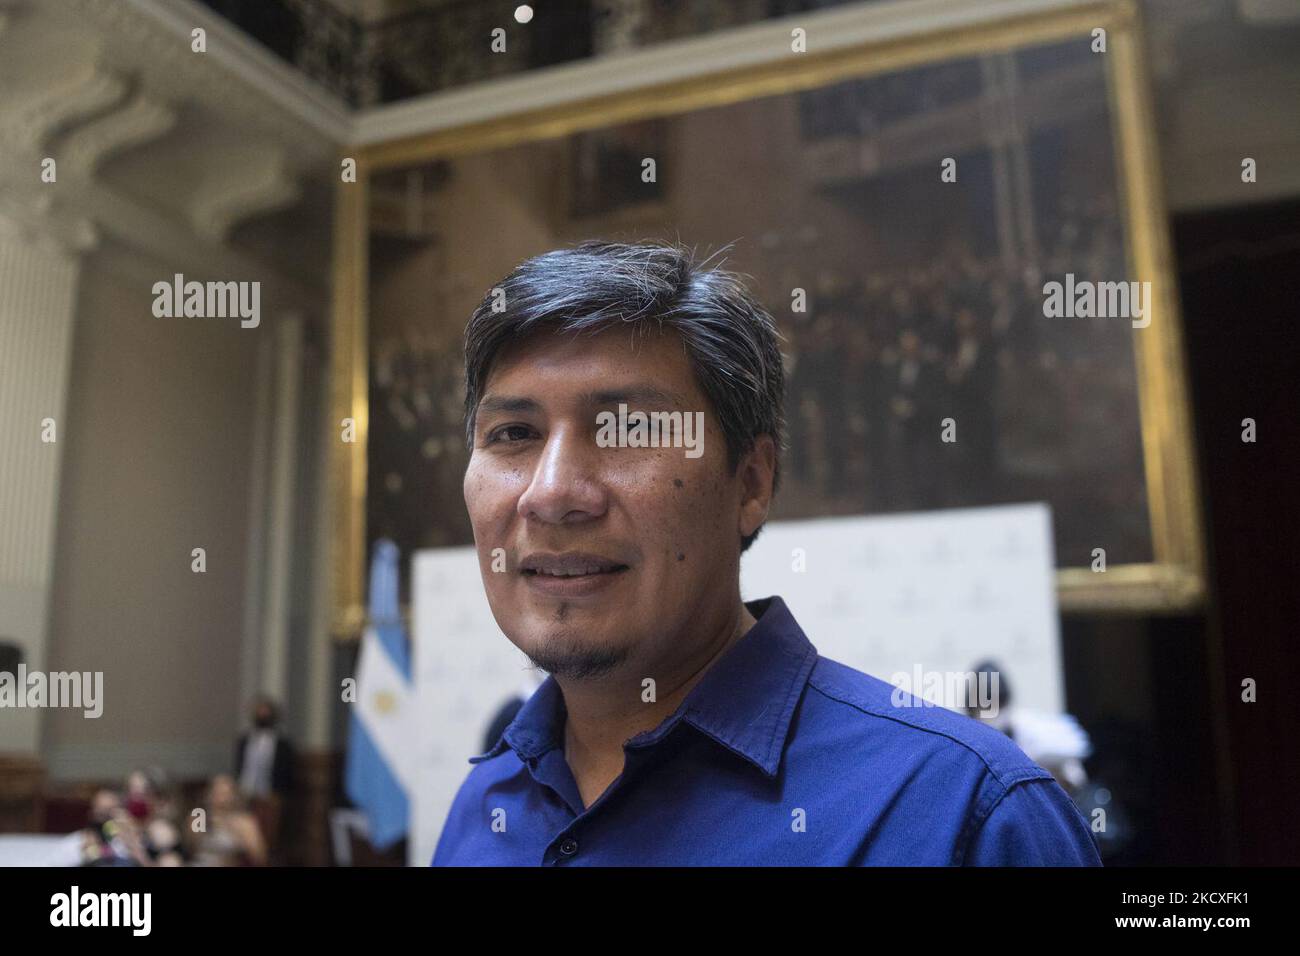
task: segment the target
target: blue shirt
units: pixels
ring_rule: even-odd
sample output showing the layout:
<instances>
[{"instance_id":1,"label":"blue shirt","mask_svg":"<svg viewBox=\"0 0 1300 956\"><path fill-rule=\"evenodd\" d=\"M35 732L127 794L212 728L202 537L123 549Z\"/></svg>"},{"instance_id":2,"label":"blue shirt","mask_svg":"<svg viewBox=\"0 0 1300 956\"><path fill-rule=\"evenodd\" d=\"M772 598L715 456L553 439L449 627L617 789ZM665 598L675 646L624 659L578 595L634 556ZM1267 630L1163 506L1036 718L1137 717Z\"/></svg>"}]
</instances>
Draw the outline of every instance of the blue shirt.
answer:
<instances>
[{"instance_id":1,"label":"blue shirt","mask_svg":"<svg viewBox=\"0 0 1300 956\"><path fill-rule=\"evenodd\" d=\"M977 720L937 706L894 706L894 686L820 656L778 596L747 604L758 622L705 673L672 715L654 729L626 740L624 772L587 808L563 754L565 707L560 686L549 675L488 752L469 758L474 766L456 795L431 864L435 865L553 866L688 865L1030 865L1097 866L1101 864L1084 817L1050 773L1033 763L1007 736Z\"/></svg>"}]
</instances>

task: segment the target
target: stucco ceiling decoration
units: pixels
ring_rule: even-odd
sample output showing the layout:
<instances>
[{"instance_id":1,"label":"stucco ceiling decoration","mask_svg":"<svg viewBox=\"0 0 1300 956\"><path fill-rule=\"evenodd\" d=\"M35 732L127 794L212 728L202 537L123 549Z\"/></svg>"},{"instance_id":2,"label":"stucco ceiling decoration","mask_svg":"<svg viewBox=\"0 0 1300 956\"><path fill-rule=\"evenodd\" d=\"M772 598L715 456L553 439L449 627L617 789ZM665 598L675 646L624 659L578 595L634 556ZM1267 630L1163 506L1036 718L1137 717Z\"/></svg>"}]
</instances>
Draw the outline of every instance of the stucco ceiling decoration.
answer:
<instances>
[{"instance_id":1,"label":"stucco ceiling decoration","mask_svg":"<svg viewBox=\"0 0 1300 956\"><path fill-rule=\"evenodd\" d=\"M284 240L256 250L232 244L239 226L293 207L305 194L305 181L323 182L337 161L339 125L327 97L299 96L291 82L274 87L257 65L245 68L251 45L219 22L192 22L187 11L203 9L191 4L145 0L61 0L57 3L0 0L0 217L33 240L52 241L68 252L86 252L103 234L148 257L154 271L170 269L263 276L298 304L325 302L329 282L323 271L303 274L275 258L278 245L290 250L301 245L296 216L274 220ZM191 50L190 31L197 24L209 29L209 53ZM57 161L56 181L41 178L50 157Z\"/></svg>"},{"instance_id":2,"label":"stucco ceiling decoration","mask_svg":"<svg viewBox=\"0 0 1300 956\"><path fill-rule=\"evenodd\" d=\"M175 126L177 119L176 110L153 100L143 93L136 93L117 109L96 118L73 130L61 138L56 152L64 169L80 176L88 176L112 154L143 145L164 135Z\"/></svg>"},{"instance_id":3,"label":"stucco ceiling decoration","mask_svg":"<svg viewBox=\"0 0 1300 956\"><path fill-rule=\"evenodd\" d=\"M272 156L270 160L214 170L212 175L205 178L190 207L190 219L198 233L214 241L224 241L235 226L242 220L293 205L301 197L301 188L296 179L288 174L280 157Z\"/></svg>"}]
</instances>

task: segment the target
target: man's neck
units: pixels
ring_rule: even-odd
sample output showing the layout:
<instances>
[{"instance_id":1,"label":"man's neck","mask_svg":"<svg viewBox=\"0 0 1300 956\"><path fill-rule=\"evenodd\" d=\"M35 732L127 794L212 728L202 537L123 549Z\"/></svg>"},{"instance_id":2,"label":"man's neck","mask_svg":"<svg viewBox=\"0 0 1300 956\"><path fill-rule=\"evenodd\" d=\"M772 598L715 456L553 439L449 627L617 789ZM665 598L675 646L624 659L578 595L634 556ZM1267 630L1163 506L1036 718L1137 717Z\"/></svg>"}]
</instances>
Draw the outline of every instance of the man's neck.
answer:
<instances>
[{"instance_id":1,"label":"man's neck","mask_svg":"<svg viewBox=\"0 0 1300 956\"><path fill-rule=\"evenodd\" d=\"M584 806L589 806L622 771L624 762L623 744L632 737L657 727L666 717L670 716L709 669L757 622L747 608L739 601L735 610L707 628L713 635L705 641L689 642L693 653L655 666L635 665L655 672L642 674L630 673L625 669L596 681L559 681L567 710L564 733L564 754L582 794ZM644 678L654 679L655 700L644 701Z\"/></svg>"}]
</instances>

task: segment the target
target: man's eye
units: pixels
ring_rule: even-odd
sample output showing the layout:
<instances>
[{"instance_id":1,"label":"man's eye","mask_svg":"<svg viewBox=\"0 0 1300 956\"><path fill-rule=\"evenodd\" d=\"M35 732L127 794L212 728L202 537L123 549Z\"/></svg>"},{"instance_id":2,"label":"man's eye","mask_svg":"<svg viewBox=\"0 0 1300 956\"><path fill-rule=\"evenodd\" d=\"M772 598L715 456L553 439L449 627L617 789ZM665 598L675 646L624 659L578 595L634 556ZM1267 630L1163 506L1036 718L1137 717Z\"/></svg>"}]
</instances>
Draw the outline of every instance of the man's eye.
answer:
<instances>
[{"instance_id":1,"label":"man's eye","mask_svg":"<svg viewBox=\"0 0 1300 956\"><path fill-rule=\"evenodd\" d=\"M492 444L502 442L515 442L525 440L531 436L531 429L527 426L519 424L499 426L488 433L486 444Z\"/></svg>"}]
</instances>

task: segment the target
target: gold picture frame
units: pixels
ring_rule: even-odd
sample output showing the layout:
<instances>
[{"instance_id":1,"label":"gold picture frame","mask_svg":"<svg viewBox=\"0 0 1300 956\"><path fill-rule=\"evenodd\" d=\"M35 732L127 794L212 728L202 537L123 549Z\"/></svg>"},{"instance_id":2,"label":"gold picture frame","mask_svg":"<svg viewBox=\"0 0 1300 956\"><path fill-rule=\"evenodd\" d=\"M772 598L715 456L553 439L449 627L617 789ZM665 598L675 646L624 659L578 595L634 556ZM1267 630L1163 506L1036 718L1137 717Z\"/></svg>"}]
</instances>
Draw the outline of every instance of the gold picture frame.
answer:
<instances>
[{"instance_id":1,"label":"gold picture frame","mask_svg":"<svg viewBox=\"0 0 1300 956\"><path fill-rule=\"evenodd\" d=\"M1150 324L1134 334L1143 464L1154 561L1114 566L1102 572L1073 566L1056 571L1060 605L1065 612L1184 612L1198 608L1204 597L1204 548L1177 294L1153 133L1154 123L1139 10L1134 0L1101 0L951 28L939 28L821 53L792 54L778 60L551 106L346 151L357 163L357 181L339 184L336 200L333 303L332 426L351 420L355 441L335 441L331 467L333 522L332 586L334 634L356 637L364 620L367 399L368 178L373 173L422 162L783 93L974 55L1003 52L1107 31L1106 73L1130 273L1151 281Z\"/></svg>"}]
</instances>

